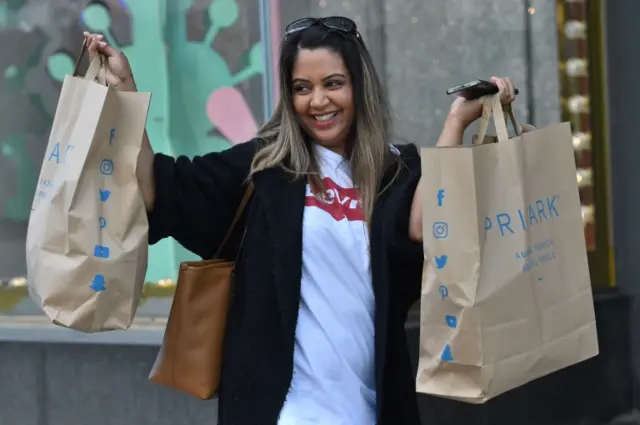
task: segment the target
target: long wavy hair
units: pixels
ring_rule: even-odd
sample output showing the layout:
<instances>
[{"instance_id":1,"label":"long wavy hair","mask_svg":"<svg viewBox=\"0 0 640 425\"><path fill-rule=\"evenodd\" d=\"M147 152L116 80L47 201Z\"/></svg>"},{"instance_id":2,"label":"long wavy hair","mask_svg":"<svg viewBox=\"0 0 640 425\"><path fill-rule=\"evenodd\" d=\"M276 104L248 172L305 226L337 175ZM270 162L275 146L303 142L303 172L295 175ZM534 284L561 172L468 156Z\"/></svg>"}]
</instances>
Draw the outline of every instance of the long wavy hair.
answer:
<instances>
[{"instance_id":1,"label":"long wavy hair","mask_svg":"<svg viewBox=\"0 0 640 425\"><path fill-rule=\"evenodd\" d=\"M390 109L369 52L359 35L341 33L318 24L288 36L282 47L279 64L280 100L272 117L260 130L258 135L266 143L254 156L249 177L262 170L274 167L282 167L297 178L307 177L317 197L324 192L325 188L321 179L319 165L310 139L303 131L293 105L292 72L300 49L326 48L340 55L351 77L355 109L355 116L345 150L350 166L353 183L359 192L361 205L366 219L369 224L377 195L383 191L380 187L386 170L393 163L400 160L399 155L394 155L390 149L391 131L391 120ZM397 172L386 187L390 185L399 171L399 166Z\"/></svg>"}]
</instances>

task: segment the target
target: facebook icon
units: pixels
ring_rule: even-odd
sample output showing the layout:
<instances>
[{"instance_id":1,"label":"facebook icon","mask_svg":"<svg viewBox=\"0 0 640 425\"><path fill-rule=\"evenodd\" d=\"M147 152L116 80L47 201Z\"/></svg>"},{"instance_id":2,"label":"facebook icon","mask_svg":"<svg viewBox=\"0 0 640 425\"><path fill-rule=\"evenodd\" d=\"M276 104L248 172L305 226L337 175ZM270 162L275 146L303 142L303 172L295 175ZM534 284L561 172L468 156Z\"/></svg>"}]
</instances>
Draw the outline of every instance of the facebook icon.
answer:
<instances>
[{"instance_id":1,"label":"facebook icon","mask_svg":"<svg viewBox=\"0 0 640 425\"><path fill-rule=\"evenodd\" d=\"M440 207L443 205L443 201L445 194L445 190L443 189L439 189L437 193L438 206Z\"/></svg>"}]
</instances>

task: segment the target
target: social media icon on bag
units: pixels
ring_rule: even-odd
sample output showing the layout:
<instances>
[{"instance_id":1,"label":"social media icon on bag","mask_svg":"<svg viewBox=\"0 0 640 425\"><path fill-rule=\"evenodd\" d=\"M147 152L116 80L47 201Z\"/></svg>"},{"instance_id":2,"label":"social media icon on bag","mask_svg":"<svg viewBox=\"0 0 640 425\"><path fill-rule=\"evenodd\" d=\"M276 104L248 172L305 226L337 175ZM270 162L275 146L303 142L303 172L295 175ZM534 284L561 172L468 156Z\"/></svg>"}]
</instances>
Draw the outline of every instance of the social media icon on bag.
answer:
<instances>
[{"instance_id":1,"label":"social media icon on bag","mask_svg":"<svg viewBox=\"0 0 640 425\"><path fill-rule=\"evenodd\" d=\"M446 315L445 317L445 321L448 327L452 328L453 329L457 328L457 320L456 316L450 315Z\"/></svg>"},{"instance_id":2,"label":"social media icon on bag","mask_svg":"<svg viewBox=\"0 0 640 425\"><path fill-rule=\"evenodd\" d=\"M445 346L441 355L441 360L448 362L453 361L454 359L452 354L451 347L447 344Z\"/></svg>"},{"instance_id":3,"label":"social media icon on bag","mask_svg":"<svg viewBox=\"0 0 640 425\"><path fill-rule=\"evenodd\" d=\"M101 202L106 202L109 198L111 193L109 190L105 189L99 189L99 193Z\"/></svg>"},{"instance_id":4,"label":"social media icon on bag","mask_svg":"<svg viewBox=\"0 0 640 425\"><path fill-rule=\"evenodd\" d=\"M435 222L433 225L433 236L438 239L444 239L448 237L448 224L444 222Z\"/></svg>"},{"instance_id":5,"label":"social media icon on bag","mask_svg":"<svg viewBox=\"0 0 640 425\"><path fill-rule=\"evenodd\" d=\"M445 285L441 285L439 288L439 292L442 299L443 300L447 298L449 294L448 288Z\"/></svg>"},{"instance_id":6,"label":"social media icon on bag","mask_svg":"<svg viewBox=\"0 0 640 425\"><path fill-rule=\"evenodd\" d=\"M106 288L106 281L104 275L100 274L96 274L93 279L90 285L90 288L95 291L98 292L104 291Z\"/></svg>"},{"instance_id":7,"label":"social media icon on bag","mask_svg":"<svg viewBox=\"0 0 640 425\"><path fill-rule=\"evenodd\" d=\"M446 255L442 255L440 256L436 256L434 257L434 261L436 269L443 269L446 265L447 264L448 256Z\"/></svg>"},{"instance_id":8,"label":"social media icon on bag","mask_svg":"<svg viewBox=\"0 0 640 425\"><path fill-rule=\"evenodd\" d=\"M108 259L110 255L110 251L109 247L101 245L96 245L94 249L94 256L98 258Z\"/></svg>"},{"instance_id":9,"label":"social media icon on bag","mask_svg":"<svg viewBox=\"0 0 640 425\"><path fill-rule=\"evenodd\" d=\"M100 172L104 175L112 175L113 173L113 161L109 159L103 159L100 165Z\"/></svg>"},{"instance_id":10,"label":"social media icon on bag","mask_svg":"<svg viewBox=\"0 0 640 425\"><path fill-rule=\"evenodd\" d=\"M445 190L443 189L439 189L437 193L437 202L439 207L442 207L445 195Z\"/></svg>"}]
</instances>

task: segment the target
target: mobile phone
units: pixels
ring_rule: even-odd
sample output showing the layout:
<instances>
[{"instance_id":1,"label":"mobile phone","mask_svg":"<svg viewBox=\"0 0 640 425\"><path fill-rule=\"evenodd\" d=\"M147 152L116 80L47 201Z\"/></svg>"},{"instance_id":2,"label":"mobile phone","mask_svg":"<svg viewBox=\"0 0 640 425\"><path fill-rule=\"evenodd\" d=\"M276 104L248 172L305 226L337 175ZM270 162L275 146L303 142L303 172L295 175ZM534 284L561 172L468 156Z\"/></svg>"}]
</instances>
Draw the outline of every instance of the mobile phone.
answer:
<instances>
[{"instance_id":1,"label":"mobile phone","mask_svg":"<svg viewBox=\"0 0 640 425\"><path fill-rule=\"evenodd\" d=\"M483 96L491 95L497 93L499 90L496 84L483 80L476 80L447 89L447 94L450 95L454 94L469 100L477 99ZM519 94L519 90L516 87L515 94Z\"/></svg>"}]
</instances>

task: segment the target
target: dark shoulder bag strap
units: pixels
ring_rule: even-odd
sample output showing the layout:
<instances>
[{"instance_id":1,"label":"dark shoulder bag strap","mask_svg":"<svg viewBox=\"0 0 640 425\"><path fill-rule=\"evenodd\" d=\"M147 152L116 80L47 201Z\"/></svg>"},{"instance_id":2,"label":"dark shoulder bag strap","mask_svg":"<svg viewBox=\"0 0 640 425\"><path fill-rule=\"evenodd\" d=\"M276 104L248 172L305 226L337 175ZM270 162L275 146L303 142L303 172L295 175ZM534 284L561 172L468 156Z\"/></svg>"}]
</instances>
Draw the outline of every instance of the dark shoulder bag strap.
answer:
<instances>
[{"instance_id":1,"label":"dark shoulder bag strap","mask_svg":"<svg viewBox=\"0 0 640 425\"><path fill-rule=\"evenodd\" d=\"M254 190L254 186L252 182L249 182L246 190L242 200L238 208L231 224L226 234L215 255L214 258L217 259L219 258L234 229L236 225L240 219L247 205L250 200Z\"/></svg>"}]
</instances>

